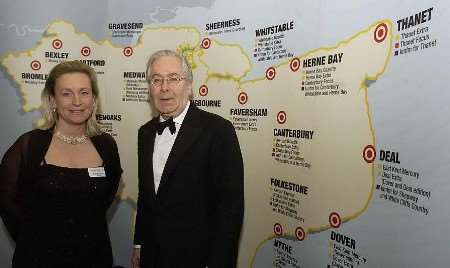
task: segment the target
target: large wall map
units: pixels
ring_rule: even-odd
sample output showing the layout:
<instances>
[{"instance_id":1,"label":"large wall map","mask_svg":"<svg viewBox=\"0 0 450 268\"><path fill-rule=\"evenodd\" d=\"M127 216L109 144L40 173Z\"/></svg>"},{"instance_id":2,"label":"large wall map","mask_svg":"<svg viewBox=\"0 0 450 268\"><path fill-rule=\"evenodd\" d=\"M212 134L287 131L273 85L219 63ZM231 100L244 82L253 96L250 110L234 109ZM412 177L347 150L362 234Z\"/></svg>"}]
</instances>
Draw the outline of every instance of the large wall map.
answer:
<instances>
[{"instance_id":1,"label":"large wall map","mask_svg":"<svg viewBox=\"0 0 450 268\"><path fill-rule=\"evenodd\" d=\"M296 29L309 26L300 23L296 17L288 18L273 16L272 23L261 24L240 15L207 21L203 26L186 21L182 24L176 19L155 25L140 21L126 20L108 23L109 38L96 38L88 31L79 29L77 23L64 19L50 20L35 43L23 49L9 50L0 55L0 67L20 98L20 111L25 114L37 112L41 104L40 93L50 70L57 63L68 60L79 60L93 67L97 73L101 92L101 112L95 115L104 130L114 136L118 144L124 169L123 182L119 197L124 202L135 204L137 188L137 128L151 118L152 111L148 97L145 67L149 54L160 49L173 49L185 55L192 67L194 75L194 103L201 108L220 115L231 121L237 131L245 162L246 211L238 267L422 267L429 262L440 268L450 260L440 249L450 237L432 235L430 229L443 230L448 216L437 216L438 211L446 207L439 201L446 196L444 190L450 188L442 179L450 168L442 159L448 159L444 132L448 134L450 127L444 114L449 96L437 82L447 77L438 71L448 59L448 38L442 25L448 9L436 3L393 12L388 17L380 15L338 37L328 39L315 36L323 29L312 23L311 37L315 37L315 42L296 46L301 41L295 33ZM434 54L439 64L435 67L422 67L421 62L431 62ZM426 146L417 145L430 131L434 133ZM329 9L323 7L314 14L325 17ZM133 219L133 213L125 214L121 212L114 216ZM336 20L333 14L323 22L323 28L330 27L326 22ZM252 38L243 41L232 35L241 36L246 33ZM111 230L112 234L119 228L130 230L130 226L119 225ZM424 242L430 248L422 249L414 243ZM36 115L33 120L35 127L41 123ZM427 252L425 258L411 252ZM434 154L424 152L428 148L434 148ZM118 263L129 257L120 256ZM430 92L424 95L425 84Z\"/></svg>"}]
</instances>

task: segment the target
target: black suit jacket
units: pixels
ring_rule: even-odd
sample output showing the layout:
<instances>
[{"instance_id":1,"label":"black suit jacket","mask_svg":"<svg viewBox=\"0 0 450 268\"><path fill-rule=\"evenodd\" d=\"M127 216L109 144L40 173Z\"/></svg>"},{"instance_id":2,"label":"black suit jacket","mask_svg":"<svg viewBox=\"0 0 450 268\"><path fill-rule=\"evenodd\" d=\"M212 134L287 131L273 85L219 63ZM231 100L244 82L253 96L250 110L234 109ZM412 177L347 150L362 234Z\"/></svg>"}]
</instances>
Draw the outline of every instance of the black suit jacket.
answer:
<instances>
[{"instance_id":1,"label":"black suit jacket","mask_svg":"<svg viewBox=\"0 0 450 268\"><path fill-rule=\"evenodd\" d=\"M231 268L236 266L236 262L239 238L242 223L244 202L243 191L243 163L238 141L234 128L230 122L216 115L200 110L191 103L178 134L165 166L158 191L155 195L152 157L158 116L154 118L139 129L138 144L139 190L135 232L135 244L141 244L141 266L163 268L175 267L204 267L213 268L218 267Z\"/></svg>"}]
</instances>

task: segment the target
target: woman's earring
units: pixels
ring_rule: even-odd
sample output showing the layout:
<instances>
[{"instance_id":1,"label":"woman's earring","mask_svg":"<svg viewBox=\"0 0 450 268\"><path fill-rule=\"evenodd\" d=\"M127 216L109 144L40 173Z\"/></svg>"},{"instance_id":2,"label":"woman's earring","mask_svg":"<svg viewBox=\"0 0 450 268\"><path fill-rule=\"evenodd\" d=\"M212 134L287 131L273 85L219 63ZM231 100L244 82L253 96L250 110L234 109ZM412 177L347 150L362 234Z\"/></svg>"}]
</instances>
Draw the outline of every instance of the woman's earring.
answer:
<instances>
[{"instance_id":1,"label":"woman's earring","mask_svg":"<svg viewBox=\"0 0 450 268\"><path fill-rule=\"evenodd\" d=\"M56 107L52 108L53 113L56 113L56 108L54 108Z\"/></svg>"}]
</instances>

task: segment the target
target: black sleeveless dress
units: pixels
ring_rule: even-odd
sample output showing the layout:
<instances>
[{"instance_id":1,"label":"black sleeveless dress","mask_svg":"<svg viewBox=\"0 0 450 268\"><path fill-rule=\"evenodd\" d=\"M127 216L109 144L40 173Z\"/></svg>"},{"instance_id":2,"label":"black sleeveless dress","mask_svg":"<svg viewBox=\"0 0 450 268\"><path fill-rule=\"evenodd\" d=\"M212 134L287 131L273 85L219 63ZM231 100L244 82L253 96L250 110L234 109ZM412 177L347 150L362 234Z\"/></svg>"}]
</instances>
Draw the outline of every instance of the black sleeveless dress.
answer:
<instances>
[{"instance_id":1,"label":"black sleeveless dress","mask_svg":"<svg viewBox=\"0 0 450 268\"><path fill-rule=\"evenodd\" d=\"M96 268L112 268L112 255L105 214L107 207L104 200L108 199L113 182L109 177L90 175L88 168L72 168L62 167L46 164L44 159L44 164L38 170L34 184L30 186L27 192L28 197L25 206L28 210L29 220L23 228L23 232L18 238L13 260L13 267L27 268L36 267L43 267L47 268L56 267L73 268L77 267ZM97 171L106 169L101 167Z\"/></svg>"},{"instance_id":2,"label":"black sleeveless dress","mask_svg":"<svg viewBox=\"0 0 450 268\"><path fill-rule=\"evenodd\" d=\"M24 134L9 148L2 159L0 167L0 216L11 237L16 243L12 264L12 268L54 268L110 268L112 264L112 254L106 218L106 213L116 194L119 184L122 171L117 145L112 137L105 133L90 137L92 142L103 161L103 167L97 168L76 168L60 167L45 163L45 155L52 140L53 129L43 130L35 129Z\"/></svg>"}]
</instances>

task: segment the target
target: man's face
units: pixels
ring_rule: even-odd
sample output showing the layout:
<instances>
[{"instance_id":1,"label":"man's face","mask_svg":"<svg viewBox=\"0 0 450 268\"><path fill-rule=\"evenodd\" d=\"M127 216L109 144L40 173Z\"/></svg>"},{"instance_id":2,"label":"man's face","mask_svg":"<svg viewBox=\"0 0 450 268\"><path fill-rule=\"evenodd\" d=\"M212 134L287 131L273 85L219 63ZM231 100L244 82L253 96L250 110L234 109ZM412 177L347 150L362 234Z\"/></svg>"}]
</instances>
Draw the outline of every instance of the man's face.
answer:
<instances>
[{"instance_id":1,"label":"man's face","mask_svg":"<svg viewBox=\"0 0 450 268\"><path fill-rule=\"evenodd\" d=\"M181 62L178 58L170 56L164 56L153 62L148 71L147 77L149 78L149 91L155 107L160 113L165 118L178 116L185 108L189 100L192 89L192 82L185 79L183 75ZM150 72L152 75L150 78Z\"/></svg>"}]
</instances>

